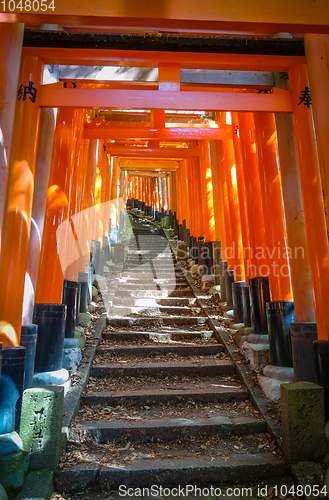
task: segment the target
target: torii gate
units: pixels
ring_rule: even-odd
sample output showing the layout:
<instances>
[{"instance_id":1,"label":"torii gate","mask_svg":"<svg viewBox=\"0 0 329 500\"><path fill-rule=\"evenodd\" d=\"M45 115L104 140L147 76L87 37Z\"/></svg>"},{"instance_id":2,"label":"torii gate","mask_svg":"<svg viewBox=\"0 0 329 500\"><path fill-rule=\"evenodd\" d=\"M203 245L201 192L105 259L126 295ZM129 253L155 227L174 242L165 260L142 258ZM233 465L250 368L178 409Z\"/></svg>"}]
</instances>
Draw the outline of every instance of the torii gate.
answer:
<instances>
[{"instance_id":1,"label":"torii gate","mask_svg":"<svg viewBox=\"0 0 329 500\"><path fill-rule=\"evenodd\" d=\"M23 50L25 65L24 81L20 82L25 98L27 93L34 99L35 109L27 102L25 107L17 141L26 145L31 139L32 147L26 146L31 163L24 164L28 188L25 196L17 192L17 184L10 185L7 195L7 206L17 206L19 195L19 206L24 217L5 221L0 266L1 275L8 286L0 298L0 316L19 327L19 307L22 301L22 289L23 269L16 268L17 281L9 273L20 262L24 263L26 257L31 208L31 191L33 184L33 141L38 129L38 114L33 112L40 107L80 107L92 109L103 107L128 107L142 109L165 109L170 102L170 109L193 109L200 108L217 111L294 113L300 168L299 173L302 185L308 242L315 295L319 338L328 338L329 323L326 293L329 282L329 253L323 207L319 166L310 106L300 106L309 89L309 85L304 57L256 55L190 53L175 55L166 52L146 54L141 51L100 51L96 49L59 49L30 47ZM305 39L309 59L318 61L317 49L329 31L329 11L326 0L319 0L315 8L312 0L286 2L281 0L269 9L259 0L234 2L234 10L230 4L219 9L210 1L200 3L196 0L173 1L151 4L146 0L128 6L120 1L105 5L100 1L91 4L87 1L66 3L62 0L55 2L25 0L21 5L13 0L3 0L0 23L57 23L64 26L82 26L92 30L106 26L111 31L117 28L159 31L171 31L216 34L221 30L246 33L288 31L294 33L309 33ZM55 63L102 64L125 59L125 64L131 64L134 59L137 65L151 60L159 67L159 89L154 91L118 89L73 89L40 85L40 60ZM206 67L289 71L291 91L275 91L271 94L239 93L200 90L188 91L180 88L179 69L181 67ZM323 166L328 164L329 146L320 131L319 136L320 150L323 154ZM16 234L21 236L19 253L11 255L12 244L11 237ZM315 82L314 88L322 88L316 75L318 65L311 65L311 80ZM8 318L8 296L12 303L18 303L18 311L12 310ZM32 62L35 66L36 87L28 69ZM17 163L13 163L11 169L16 168L15 174L10 170L11 182L17 178ZM24 124L34 117L33 127L27 131ZM92 125L85 128L85 134L91 133ZM324 34L319 40L315 37L316 33ZM326 179L326 167L322 166L323 175ZM328 99L325 95L325 105L328 110ZM9 60L5 58L4 63L9 65ZM101 135L106 134L106 130L102 130Z\"/></svg>"}]
</instances>

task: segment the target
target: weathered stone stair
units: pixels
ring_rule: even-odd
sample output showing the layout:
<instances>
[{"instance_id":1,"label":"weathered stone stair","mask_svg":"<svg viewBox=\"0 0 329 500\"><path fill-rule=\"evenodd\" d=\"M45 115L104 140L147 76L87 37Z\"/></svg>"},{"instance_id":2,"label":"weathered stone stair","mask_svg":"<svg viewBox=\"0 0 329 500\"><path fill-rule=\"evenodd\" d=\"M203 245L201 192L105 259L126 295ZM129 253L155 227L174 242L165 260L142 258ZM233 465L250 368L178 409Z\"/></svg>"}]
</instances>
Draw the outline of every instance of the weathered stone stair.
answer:
<instances>
[{"instance_id":1,"label":"weathered stone stair","mask_svg":"<svg viewBox=\"0 0 329 500\"><path fill-rule=\"evenodd\" d=\"M108 325L93 363L88 386L82 398L82 408L71 426L68 450L56 474L55 483L58 491L72 493L89 489L109 491L121 486L145 487L153 485L203 484L238 481L243 482L259 480L272 476L282 476L286 470L286 464L267 433L264 419L253 407L248 398L248 392L235 374L235 365L224 353L223 346L216 341L206 318L196 303L193 293L181 270L168 253L167 244L161 230L139 227L131 241L125 266L109 308ZM159 251L166 256L158 259Z\"/></svg>"}]
</instances>

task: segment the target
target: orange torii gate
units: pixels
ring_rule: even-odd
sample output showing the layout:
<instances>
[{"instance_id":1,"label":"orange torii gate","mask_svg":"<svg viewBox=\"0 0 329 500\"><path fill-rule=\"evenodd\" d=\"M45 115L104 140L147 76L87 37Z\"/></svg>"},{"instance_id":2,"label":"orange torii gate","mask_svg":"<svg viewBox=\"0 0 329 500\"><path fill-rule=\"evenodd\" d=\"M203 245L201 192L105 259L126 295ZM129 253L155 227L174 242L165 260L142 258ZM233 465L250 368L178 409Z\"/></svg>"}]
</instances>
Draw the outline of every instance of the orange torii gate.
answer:
<instances>
[{"instance_id":1,"label":"orange torii gate","mask_svg":"<svg viewBox=\"0 0 329 500\"><path fill-rule=\"evenodd\" d=\"M105 107L117 108L128 107L139 109L200 109L225 111L248 112L294 113L295 118L302 113L298 101L308 82L306 78L300 79L297 67L305 63L305 57L228 54L199 54L146 53L129 51L124 64L148 64L150 68L161 65L159 90L61 88L49 85L40 87L38 105L46 107L72 107L94 109ZM260 2L255 0L247 14L232 15L229 7L218 10L208 8L207 17L211 11L212 19L205 17L204 7L192 2L197 13L198 21L187 18L187 1L171 10L171 26L191 26L217 29L221 26L238 26L277 28L328 33L328 23L325 1L321 0L315 10L310 0L303 0L303 13L299 12L300 2L293 1L288 10L285 2L279 1L273 16L260 13ZM290 71L292 78L292 92L274 90L272 94L258 94L254 92L235 93L201 89L188 91L179 88L178 72L180 67L251 69L279 71ZM319 167L313 138L307 147L311 152L311 172L300 167L306 219L310 219L314 210L319 218L316 234L309 228L308 238L312 253L313 285L318 291L326 286L328 251L325 231L326 227L321 214L322 200L319 179ZM47 62L101 64L105 61L122 61L125 57L123 51L100 51L89 49L65 49L58 55L58 49L29 47L24 49L24 54L34 55ZM146 139L170 138L174 140L193 139L224 139L219 133L207 129L171 131L164 127L155 127ZM119 22L119 8L123 7L120 1L107 8L102 21L88 6L81 9L79 20L103 23L111 18L113 25ZM325 294L316 294L315 299L317 306L320 338L328 338L328 320L325 313L328 309ZM47 19L56 22L79 23L73 12L76 6L74 1L69 7L61 3L55 15L49 11ZM158 25L164 25L170 20L161 16L155 5L147 13L143 2L136 16L136 24L147 21L153 25L154 19L158 19ZM16 11L0 15L0 21L11 22L19 20L39 23L46 18L36 14L21 14ZM312 176L317 180L313 193L317 202L314 209L304 187ZM300 122L297 128L299 156L303 158L305 130ZM106 131L88 124L84 130L94 130L94 137L107 133L112 140L114 132L113 126ZM1 272L15 264L9 256L1 261ZM126 139L129 131L116 132L120 138ZM118 167L116 163L114 179L119 180ZM294 290L295 300L298 300L298 290ZM312 123L308 121L308 130L312 131ZM136 128L133 132L137 134L142 132ZM8 223L5 213L4 225ZM305 87L300 87L300 80ZM311 245L311 238L316 238ZM122 26L125 20L121 18Z\"/></svg>"}]
</instances>

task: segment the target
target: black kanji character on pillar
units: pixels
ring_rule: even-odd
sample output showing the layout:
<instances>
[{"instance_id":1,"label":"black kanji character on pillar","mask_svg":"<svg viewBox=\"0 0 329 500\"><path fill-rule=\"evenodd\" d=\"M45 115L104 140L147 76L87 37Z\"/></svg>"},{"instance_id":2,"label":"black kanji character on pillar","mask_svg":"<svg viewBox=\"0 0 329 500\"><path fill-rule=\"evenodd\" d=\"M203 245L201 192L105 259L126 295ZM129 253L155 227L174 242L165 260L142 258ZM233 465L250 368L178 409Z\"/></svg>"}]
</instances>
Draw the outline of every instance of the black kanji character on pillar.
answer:
<instances>
[{"instance_id":1,"label":"black kanji character on pillar","mask_svg":"<svg viewBox=\"0 0 329 500\"><path fill-rule=\"evenodd\" d=\"M104 153L106 150L106 146L107 145L103 144L103 149Z\"/></svg>"},{"instance_id":2,"label":"black kanji character on pillar","mask_svg":"<svg viewBox=\"0 0 329 500\"><path fill-rule=\"evenodd\" d=\"M25 101L27 95L30 95L29 100L30 98L31 102L35 103L37 92L37 88L33 87L34 83L31 81L29 81L29 85L28 86L24 86L21 84L17 92L18 101L19 99L20 101L23 97L23 101Z\"/></svg>"},{"instance_id":3,"label":"black kanji character on pillar","mask_svg":"<svg viewBox=\"0 0 329 500\"><path fill-rule=\"evenodd\" d=\"M305 85L305 90L301 91L301 96L298 105L302 104L304 101L304 105L306 105L309 109L312 104L311 97L310 88L306 86Z\"/></svg>"},{"instance_id":4,"label":"black kanji character on pillar","mask_svg":"<svg viewBox=\"0 0 329 500\"><path fill-rule=\"evenodd\" d=\"M21 84L17 92L18 101L19 100L21 100L23 96L24 92L23 87L23 85Z\"/></svg>"}]
</instances>

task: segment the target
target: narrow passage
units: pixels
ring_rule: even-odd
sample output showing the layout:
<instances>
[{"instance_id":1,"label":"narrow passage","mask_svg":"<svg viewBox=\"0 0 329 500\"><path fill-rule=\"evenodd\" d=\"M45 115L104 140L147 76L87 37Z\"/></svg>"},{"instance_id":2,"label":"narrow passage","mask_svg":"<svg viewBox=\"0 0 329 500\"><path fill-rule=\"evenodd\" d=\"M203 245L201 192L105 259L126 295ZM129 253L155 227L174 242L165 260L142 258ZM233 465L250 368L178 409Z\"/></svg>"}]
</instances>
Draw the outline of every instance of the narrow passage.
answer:
<instances>
[{"instance_id":1,"label":"narrow passage","mask_svg":"<svg viewBox=\"0 0 329 500\"><path fill-rule=\"evenodd\" d=\"M162 229L135 217L127 254L122 272L110 282L107 299L108 320L92 366L89 382L82 398L82 408L72 423L68 447L56 475L57 491L71 493L90 490L111 492L122 488L150 487L154 485L169 487L186 484L201 485L252 481L257 482L270 477L282 478L286 471L286 463L267 432L264 419L254 408L248 397L248 392L236 375L234 362L225 355L223 346L216 340L205 316L197 301L181 267L175 260Z\"/></svg>"}]
</instances>

